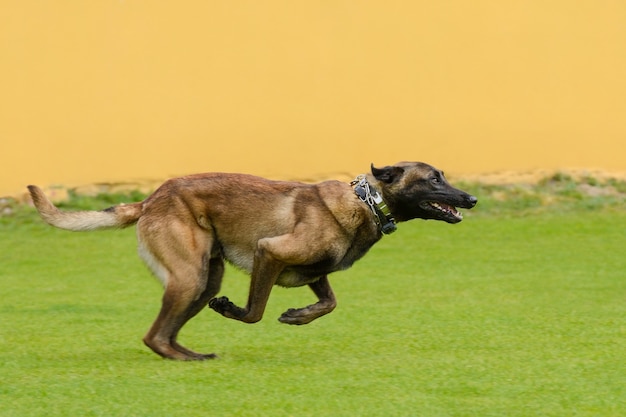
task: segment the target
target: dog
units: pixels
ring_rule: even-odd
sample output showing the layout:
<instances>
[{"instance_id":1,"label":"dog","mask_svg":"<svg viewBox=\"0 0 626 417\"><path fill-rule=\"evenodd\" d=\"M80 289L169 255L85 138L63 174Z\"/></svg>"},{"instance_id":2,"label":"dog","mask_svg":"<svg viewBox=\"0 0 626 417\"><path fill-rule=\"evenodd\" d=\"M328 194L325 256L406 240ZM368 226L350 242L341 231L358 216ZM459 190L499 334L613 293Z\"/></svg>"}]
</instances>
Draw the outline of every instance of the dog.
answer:
<instances>
[{"instance_id":1,"label":"dog","mask_svg":"<svg viewBox=\"0 0 626 417\"><path fill-rule=\"evenodd\" d=\"M168 180L142 202L118 205L99 211L61 211L52 204L39 187L27 186L34 204L43 219L52 226L73 231L86 231L108 228L121 228L136 224L139 255L165 287L159 314L143 340L148 347L164 358L179 360L201 360L215 358L215 354L201 354L185 348L177 342L177 335L184 324L207 306L226 317L248 323L261 321L273 285L288 287L309 286L320 301L303 308L289 309L278 320L291 325L304 325L334 310L337 303L328 279L330 273L349 268L386 234L393 233L397 223L419 218L458 223L463 219L456 207L470 209L476 205L477 198L450 185L440 170L422 162L402 162L377 169L372 163L370 173L358 176L353 182L327 181L315 184L270 180L244 174L216 173L196 174ZM249 273L251 278L246 307L235 306L226 296L218 297L226 261Z\"/></svg>"}]
</instances>

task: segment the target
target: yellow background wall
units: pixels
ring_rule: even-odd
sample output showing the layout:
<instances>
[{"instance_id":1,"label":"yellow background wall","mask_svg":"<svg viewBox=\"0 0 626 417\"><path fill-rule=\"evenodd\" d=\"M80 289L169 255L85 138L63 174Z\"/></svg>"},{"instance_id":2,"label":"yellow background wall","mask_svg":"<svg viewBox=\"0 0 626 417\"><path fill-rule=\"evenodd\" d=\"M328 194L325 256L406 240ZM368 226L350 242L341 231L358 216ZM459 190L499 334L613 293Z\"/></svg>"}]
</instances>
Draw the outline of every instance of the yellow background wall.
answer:
<instances>
[{"instance_id":1,"label":"yellow background wall","mask_svg":"<svg viewBox=\"0 0 626 417\"><path fill-rule=\"evenodd\" d=\"M286 178L301 178L363 172L371 162L385 164L403 160L424 160L455 174L543 168L586 167L626 171L626 2L617 0L485 1L220 0L157 1L153 0L0 0L0 195L18 192L28 183L47 185L162 178L194 172L226 170Z\"/></svg>"}]
</instances>

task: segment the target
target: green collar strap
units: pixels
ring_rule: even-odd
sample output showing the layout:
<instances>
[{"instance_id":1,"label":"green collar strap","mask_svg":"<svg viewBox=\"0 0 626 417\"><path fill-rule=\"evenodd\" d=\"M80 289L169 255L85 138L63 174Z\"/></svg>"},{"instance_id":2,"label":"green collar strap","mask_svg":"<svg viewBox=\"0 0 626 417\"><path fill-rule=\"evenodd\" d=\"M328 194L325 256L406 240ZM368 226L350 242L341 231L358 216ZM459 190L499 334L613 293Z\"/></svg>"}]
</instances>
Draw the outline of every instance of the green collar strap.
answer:
<instances>
[{"instance_id":1,"label":"green collar strap","mask_svg":"<svg viewBox=\"0 0 626 417\"><path fill-rule=\"evenodd\" d=\"M360 175L350 183L359 199L368 205L373 214L380 231L384 234L392 234L397 228L395 220L387 205L384 201L381 195L367 180L365 175Z\"/></svg>"}]
</instances>

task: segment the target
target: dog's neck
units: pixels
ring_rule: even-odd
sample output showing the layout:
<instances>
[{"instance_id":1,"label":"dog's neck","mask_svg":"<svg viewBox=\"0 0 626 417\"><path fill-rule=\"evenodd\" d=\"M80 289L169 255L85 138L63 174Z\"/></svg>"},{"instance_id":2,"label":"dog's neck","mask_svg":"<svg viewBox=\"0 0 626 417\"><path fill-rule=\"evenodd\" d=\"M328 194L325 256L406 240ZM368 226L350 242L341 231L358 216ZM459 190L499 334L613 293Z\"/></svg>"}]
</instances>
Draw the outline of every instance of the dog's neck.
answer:
<instances>
[{"instance_id":1,"label":"dog's neck","mask_svg":"<svg viewBox=\"0 0 626 417\"><path fill-rule=\"evenodd\" d=\"M388 234L392 233L397 229L396 222L389 208L383 199L381 194L368 182L365 175L360 175L350 183L359 199L368 205L373 214L379 229L383 234Z\"/></svg>"}]
</instances>

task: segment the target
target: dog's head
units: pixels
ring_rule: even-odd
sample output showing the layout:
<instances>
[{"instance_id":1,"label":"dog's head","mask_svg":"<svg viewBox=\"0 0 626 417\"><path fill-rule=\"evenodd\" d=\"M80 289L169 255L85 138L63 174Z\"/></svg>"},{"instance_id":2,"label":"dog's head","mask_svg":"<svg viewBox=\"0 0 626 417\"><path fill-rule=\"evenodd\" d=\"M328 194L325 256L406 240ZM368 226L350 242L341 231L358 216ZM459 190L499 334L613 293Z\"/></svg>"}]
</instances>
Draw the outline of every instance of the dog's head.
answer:
<instances>
[{"instance_id":1,"label":"dog's head","mask_svg":"<svg viewBox=\"0 0 626 417\"><path fill-rule=\"evenodd\" d=\"M405 221L416 218L441 220L450 223L459 223L463 217L456 207L470 209L476 205L477 198L450 185L445 178L443 172L427 164L419 162L402 162L394 165L376 169L372 163L371 169L375 187L381 191L383 198L397 221Z\"/></svg>"}]
</instances>

